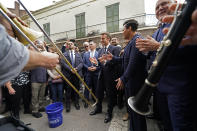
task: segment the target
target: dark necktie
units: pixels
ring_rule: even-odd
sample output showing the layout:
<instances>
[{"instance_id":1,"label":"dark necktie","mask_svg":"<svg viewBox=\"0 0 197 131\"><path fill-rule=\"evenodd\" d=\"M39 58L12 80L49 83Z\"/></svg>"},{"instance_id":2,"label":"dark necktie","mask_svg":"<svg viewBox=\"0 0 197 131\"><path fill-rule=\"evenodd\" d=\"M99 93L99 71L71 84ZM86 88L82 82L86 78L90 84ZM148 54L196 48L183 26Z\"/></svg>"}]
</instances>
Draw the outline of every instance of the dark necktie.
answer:
<instances>
[{"instance_id":1,"label":"dark necktie","mask_svg":"<svg viewBox=\"0 0 197 131\"><path fill-rule=\"evenodd\" d=\"M104 54L107 54L107 48L105 46L104 50Z\"/></svg>"},{"instance_id":2,"label":"dark necktie","mask_svg":"<svg viewBox=\"0 0 197 131\"><path fill-rule=\"evenodd\" d=\"M71 51L71 58L72 66L74 66L74 62L73 51Z\"/></svg>"}]
</instances>

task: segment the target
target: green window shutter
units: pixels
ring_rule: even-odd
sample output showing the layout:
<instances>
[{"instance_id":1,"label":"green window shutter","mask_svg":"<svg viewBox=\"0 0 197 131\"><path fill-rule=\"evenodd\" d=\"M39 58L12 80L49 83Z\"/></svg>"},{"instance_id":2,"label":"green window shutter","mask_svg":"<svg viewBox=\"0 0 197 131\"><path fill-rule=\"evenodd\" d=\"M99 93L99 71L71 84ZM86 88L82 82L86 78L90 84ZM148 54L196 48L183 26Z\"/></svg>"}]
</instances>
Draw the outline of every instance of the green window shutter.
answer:
<instances>
[{"instance_id":1,"label":"green window shutter","mask_svg":"<svg viewBox=\"0 0 197 131\"><path fill-rule=\"evenodd\" d=\"M106 19L107 25L106 23L107 27L107 31L110 32L115 32L119 31L119 3L117 3L106 7Z\"/></svg>"},{"instance_id":2,"label":"green window shutter","mask_svg":"<svg viewBox=\"0 0 197 131\"><path fill-rule=\"evenodd\" d=\"M82 14L79 14L75 16L76 18L76 37L78 38L85 37L85 13L80 13Z\"/></svg>"},{"instance_id":3,"label":"green window shutter","mask_svg":"<svg viewBox=\"0 0 197 131\"><path fill-rule=\"evenodd\" d=\"M48 35L50 36L50 23L45 23L47 24L43 24L43 28L44 30L47 34ZM44 41L48 43L49 43L49 41L44 35Z\"/></svg>"}]
</instances>

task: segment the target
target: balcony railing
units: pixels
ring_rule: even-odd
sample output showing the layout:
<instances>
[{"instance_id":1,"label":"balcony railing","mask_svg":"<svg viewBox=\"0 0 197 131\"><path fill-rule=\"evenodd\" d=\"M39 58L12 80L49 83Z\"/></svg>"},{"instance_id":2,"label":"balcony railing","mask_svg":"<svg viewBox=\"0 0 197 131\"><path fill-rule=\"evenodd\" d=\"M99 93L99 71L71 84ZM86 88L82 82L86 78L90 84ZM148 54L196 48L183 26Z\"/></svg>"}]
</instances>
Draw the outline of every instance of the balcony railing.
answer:
<instances>
[{"instance_id":1,"label":"balcony railing","mask_svg":"<svg viewBox=\"0 0 197 131\"><path fill-rule=\"evenodd\" d=\"M137 15L132 17L118 20L119 22L119 29L115 32L119 32L122 31L123 27L123 24L126 20L133 19L137 20L139 24L139 28L151 26L156 26L158 22L158 20L156 18L155 14L140 14L142 15ZM106 32L107 30L107 23L102 23L98 24L84 27L85 29L85 35L84 37L94 36L102 32ZM50 36L53 40L57 42L60 41L68 39L75 39L76 37L76 30L78 29L75 29L67 31L51 34ZM114 22L113 20L112 22ZM113 33L112 31L111 33Z\"/></svg>"}]
</instances>

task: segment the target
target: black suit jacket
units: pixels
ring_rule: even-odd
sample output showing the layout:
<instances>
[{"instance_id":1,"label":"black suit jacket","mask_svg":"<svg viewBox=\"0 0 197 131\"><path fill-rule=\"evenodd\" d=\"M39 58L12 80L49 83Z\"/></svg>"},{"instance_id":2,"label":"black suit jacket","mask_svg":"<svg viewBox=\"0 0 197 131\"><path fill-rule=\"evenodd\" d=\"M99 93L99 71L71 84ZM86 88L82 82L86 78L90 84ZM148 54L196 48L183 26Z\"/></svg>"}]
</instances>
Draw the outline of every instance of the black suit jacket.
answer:
<instances>
[{"instance_id":1,"label":"black suit jacket","mask_svg":"<svg viewBox=\"0 0 197 131\"><path fill-rule=\"evenodd\" d=\"M77 70L77 71L82 78L82 73L83 61L81 55L79 53L75 52L75 63L74 68L78 69ZM72 74L71 69L63 59L61 59L62 71L64 75L68 78L72 75L73 75L73 72ZM67 52L63 53L67 60L71 63L70 54L68 50Z\"/></svg>"},{"instance_id":2,"label":"black suit jacket","mask_svg":"<svg viewBox=\"0 0 197 131\"><path fill-rule=\"evenodd\" d=\"M112 80L116 79L115 75L116 76L117 76L115 70L116 64L111 61L107 61L106 64L103 64L99 62L100 70L99 77L102 77L104 71L106 73L104 74L112 78ZM114 45L109 45L108 50L107 48L107 53L108 51L114 56L118 56L120 52L121 48L120 47L112 46ZM98 51L98 58L102 56L105 52L105 50L106 49L102 48Z\"/></svg>"},{"instance_id":3,"label":"black suit jacket","mask_svg":"<svg viewBox=\"0 0 197 131\"><path fill-rule=\"evenodd\" d=\"M123 73L120 77L124 84L124 85L128 92L126 93L130 93L127 95L131 96L136 95L136 94L142 86L147 75L146 66L146 56L137 49L135 45L136 45L136 39L140 37L138 34L136 34L124 49L124 53L122 58L118 57L114 57L112 61L116 62L120 62L122 63Z\"/></svg>"}]
</instances>

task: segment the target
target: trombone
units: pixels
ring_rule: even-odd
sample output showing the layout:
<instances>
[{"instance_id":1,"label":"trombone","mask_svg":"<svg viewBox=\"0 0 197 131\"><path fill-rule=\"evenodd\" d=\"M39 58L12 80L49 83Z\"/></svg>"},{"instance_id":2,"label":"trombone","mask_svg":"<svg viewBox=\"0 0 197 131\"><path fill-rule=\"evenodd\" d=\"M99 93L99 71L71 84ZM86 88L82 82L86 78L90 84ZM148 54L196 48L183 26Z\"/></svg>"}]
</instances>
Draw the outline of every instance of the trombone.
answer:
<instances>
[{"instance_id":1,"label":"trombone","mask_svg":"<svg viewBox=\"0 0 197 131\"><path fill-rule=\"evenodd\" d=\"M16 17L18 18L13 18L12 20L22 32L24 32L27 37L28 35L28 37L31 41L35 41L35 40L43 35L43 34L42 32L38 32L31 29L23 25L19 22L20 18ZM30 43L22 36L21 36L19 32L15 30L14 31L18 39L18 41L19 41L25 45L27 45ZM11 12L0 3L0 8L6 13L11 13Z\"/></svg>"},{"instance_id":2,"label":"trombone","mask_svg":"<svg viewBox=\"0 0 197 131\"><path fill-rule=\"evenodd\" d=\"M25 43L24 45L28 45L26 43L28 42L30 45L34 47L36 51L40 52L37 47L36 47L32 41L33 40L31 36L33 36L28 33L28 37L26 34L27 34L26 32L28 31L21 31L20 27L21 28L25 29L24 28L21 24L19 27L17 25L19 24L15 24L16 22L19 23L17 20L12 20L8 17L6 13L9 13L9 10L6 8L0 3L0 12L8 21L14 28L16 31L16 32L20 34L20 36L22 36L24 40L22 40L26 42ZM66 77L56 68L55 69L62 77L76 92L84 101L93 107L94 106L97 104L98 100L96 97L88 87L86 84L77 72L75 70L75 73L77 76L82 82L89 91L96 101L94 104L92 104L80 93ZM61 51L59 49L53 42L46 33L37 22L35 19L34 19L39 26L39 27L46 37L50 40L51 44L55 47L58 53L66 62L70 67L73 71L74 69L69 62L65 57ZM29 15L29 13L31 14L24 6L20 1L19 2L26 10ZM31 16L33 17L32 14Z\"/></svg>"}]
</instances>

